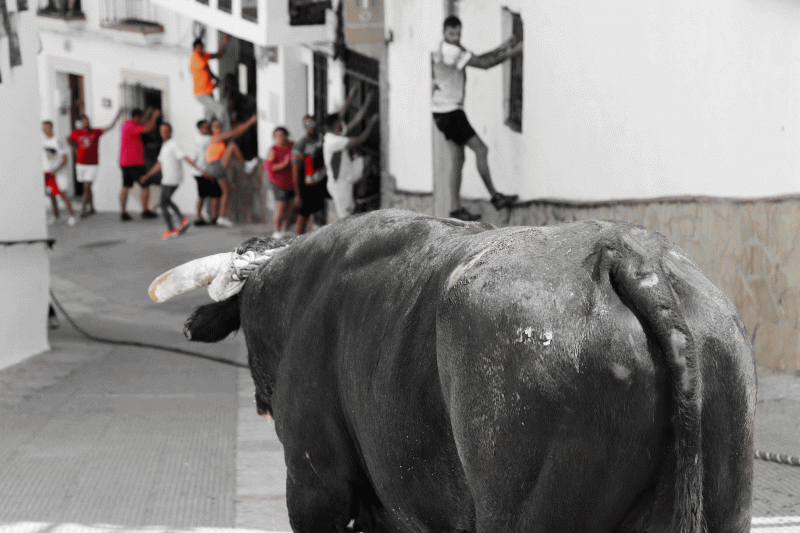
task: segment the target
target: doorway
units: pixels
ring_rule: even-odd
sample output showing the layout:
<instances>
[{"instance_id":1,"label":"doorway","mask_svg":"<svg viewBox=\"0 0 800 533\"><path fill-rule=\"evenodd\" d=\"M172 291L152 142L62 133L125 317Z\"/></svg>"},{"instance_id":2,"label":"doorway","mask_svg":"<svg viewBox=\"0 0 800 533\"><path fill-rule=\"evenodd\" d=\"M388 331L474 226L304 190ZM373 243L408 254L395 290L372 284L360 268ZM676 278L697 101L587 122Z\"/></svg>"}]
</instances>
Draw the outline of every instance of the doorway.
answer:
<instances>
[{"instance_id":1,"label":"doorway","mask_svg":"<svg viewBox=\"0 0 800 533\"><path fill-rule=\"evenodd\" d=\"M348 49L345 61L345 94L349 94L350 90L356 85L356 94L345 113L345 120L349 121L358 112L370 91L375 93L374 99L367 110L364 119L347 135L358 135L364 128L369 117L379 113L380 92L379 77L380 72L378 60ZM355 213L380 209L380 186L381 152L380 127L378 123L369 139L354 151L365 157L364 175L354 184L354 195L356 204Z\"/></svg>"},{"instance_id":2,"label":"doorway","mask_svg":"<svg viewBox=\"0 0 800 533\"><path fill-rule=\"evenodd\" d=\"M227 103L231 116L231 122L232 128L245 121L257 111L256 100L257 88L255 46L250 42L230 35L225 54L219 60L219 70L218 77L222 80L219 98L223 103ZM235 141L239 147L245 160L249 160L258 156L258 143L257 126L252 126ZM223 34L219 33L220 42Z\"/></svg>"}]
</instances>

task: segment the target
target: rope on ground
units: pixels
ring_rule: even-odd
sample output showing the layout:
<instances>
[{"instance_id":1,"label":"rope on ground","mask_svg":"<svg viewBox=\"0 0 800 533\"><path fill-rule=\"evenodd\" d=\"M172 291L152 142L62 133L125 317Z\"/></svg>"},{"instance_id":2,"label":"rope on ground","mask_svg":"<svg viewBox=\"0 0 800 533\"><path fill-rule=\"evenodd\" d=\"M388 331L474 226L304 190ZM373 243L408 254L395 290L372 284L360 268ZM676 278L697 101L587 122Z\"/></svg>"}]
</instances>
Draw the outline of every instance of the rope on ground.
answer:
<instances>
[{"instance_id":1,"label":"rope on ground","mask_svg":"<svg viewBox=\"0 0 800 533\"><path fill-rule=\"evenodd\" d=\"M754 453L755 458L767 461L769 461L792 466L800 466L800 457L770 452L766 452L759 450L755 450Z\"/></svg>"},{"instance_id":2,"label":"rope on ground","mask_svg":"<svg viewBox=\"0 0 800 533\"><path fill-rule=\"evenodd\" d=\"M70 316L58 300L51 288L49 291L52 301L61 313L66 319L80 334L89 339L97 342L115 345L123 345L144 348L156 349L208 360L236 367L249 369L248 365L227 359L208 355L201 353L183 349L160 345L133 341L128 341L104 338L93 335L81 328Z\"/></svg>"}]
</instances>

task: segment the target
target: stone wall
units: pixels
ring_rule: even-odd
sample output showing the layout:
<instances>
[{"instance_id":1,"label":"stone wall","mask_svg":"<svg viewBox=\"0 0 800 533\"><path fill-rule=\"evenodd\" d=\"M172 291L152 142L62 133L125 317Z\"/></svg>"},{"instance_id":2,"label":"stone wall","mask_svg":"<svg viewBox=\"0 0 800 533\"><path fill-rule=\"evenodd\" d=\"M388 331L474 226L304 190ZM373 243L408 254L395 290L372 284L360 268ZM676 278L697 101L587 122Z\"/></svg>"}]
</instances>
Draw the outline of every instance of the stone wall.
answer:
<instances>
[{"instance_id":1,"label":"stone wall","mask_svg":"<svg viewBox=\"0 0 800 533\"><path fill-rule=\"evenodd\" d=\"M681 247L700 267L712 282L732 300L742 317L752 340L757 361L760 365L781 370L800 371L798 348L800 328L800 244L797 237L800 232L800 196L754 200L731 200L716 198L675 198L589 203L546 201L527 202L511 209L498 212L486 201L464 201L465 208L482 214L482 221L501 226L518 225L538 226L586 219L612 219L633 222L661 233ZM385 181L384 205L431 214L434 208L432 194L407 193L391 189L390 179Z\"/></svg>"}]
</instances>

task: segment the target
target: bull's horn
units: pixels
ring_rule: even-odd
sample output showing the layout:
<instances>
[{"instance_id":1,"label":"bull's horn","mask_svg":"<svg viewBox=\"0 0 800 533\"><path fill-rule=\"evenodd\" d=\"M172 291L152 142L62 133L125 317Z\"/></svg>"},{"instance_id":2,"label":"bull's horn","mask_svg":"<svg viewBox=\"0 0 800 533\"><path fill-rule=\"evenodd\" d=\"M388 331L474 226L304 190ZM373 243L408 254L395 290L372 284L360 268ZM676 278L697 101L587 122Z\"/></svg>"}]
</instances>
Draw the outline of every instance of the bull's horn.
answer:
<instances>
[{"instance_id":1,"label":"bull's horn","mask_svg":"<svg viewBox=\"0 0 800 533\"><path fill-rule=\"evenodd\" d=\"M153 301L162 302L174 296L202 287L210 285L230 259L232 254L228 253L221 253L193 260L164 273L153 281L147 292Z\"/></svg>"}]
</instances>

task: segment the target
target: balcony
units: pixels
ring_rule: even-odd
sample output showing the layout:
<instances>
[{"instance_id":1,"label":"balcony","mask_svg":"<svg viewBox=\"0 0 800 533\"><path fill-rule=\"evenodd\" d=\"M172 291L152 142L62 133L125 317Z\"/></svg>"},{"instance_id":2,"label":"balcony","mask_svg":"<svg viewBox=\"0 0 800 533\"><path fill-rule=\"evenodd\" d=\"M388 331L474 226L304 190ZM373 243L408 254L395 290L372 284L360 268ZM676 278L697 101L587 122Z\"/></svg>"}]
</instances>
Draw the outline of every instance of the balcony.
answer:
<instances>
[{"instance_id":1,"label":"balcony","mask_svg":"<svg viewBox=\"0 0 800 533\"><path fill-rule=\"evenodd\" d=\"M77 30L82 29L85 25L86 20L81 8L81 0L39 0L38 4L37 13L38 17L37 24L41 27L64 31Z\"/></svg>"},{"instance_id":2,"label":"balcony","mask_svg":"<svg viewBox=\"0 0 800 533\"><path fill-rule=\"evenodd\" d=\"M153 11L153 7L149 0L100 0L100 12L101 26L105 28L136 33L143 35L163 34L163 26L156 21Z\"/></svg>"},{"instance_id":3,"label":"balcony","mask_svg":"<svg viewBox=\"0 0 800 533\"><path fill-rule=\"evenodd\" d=\"M331 10L331 0L150 0L153 4L179 13L209 27L261 46L269 46L308 43L329 42L333 40L334 34L335 18Z\"/></svg>"}]
</instances>

